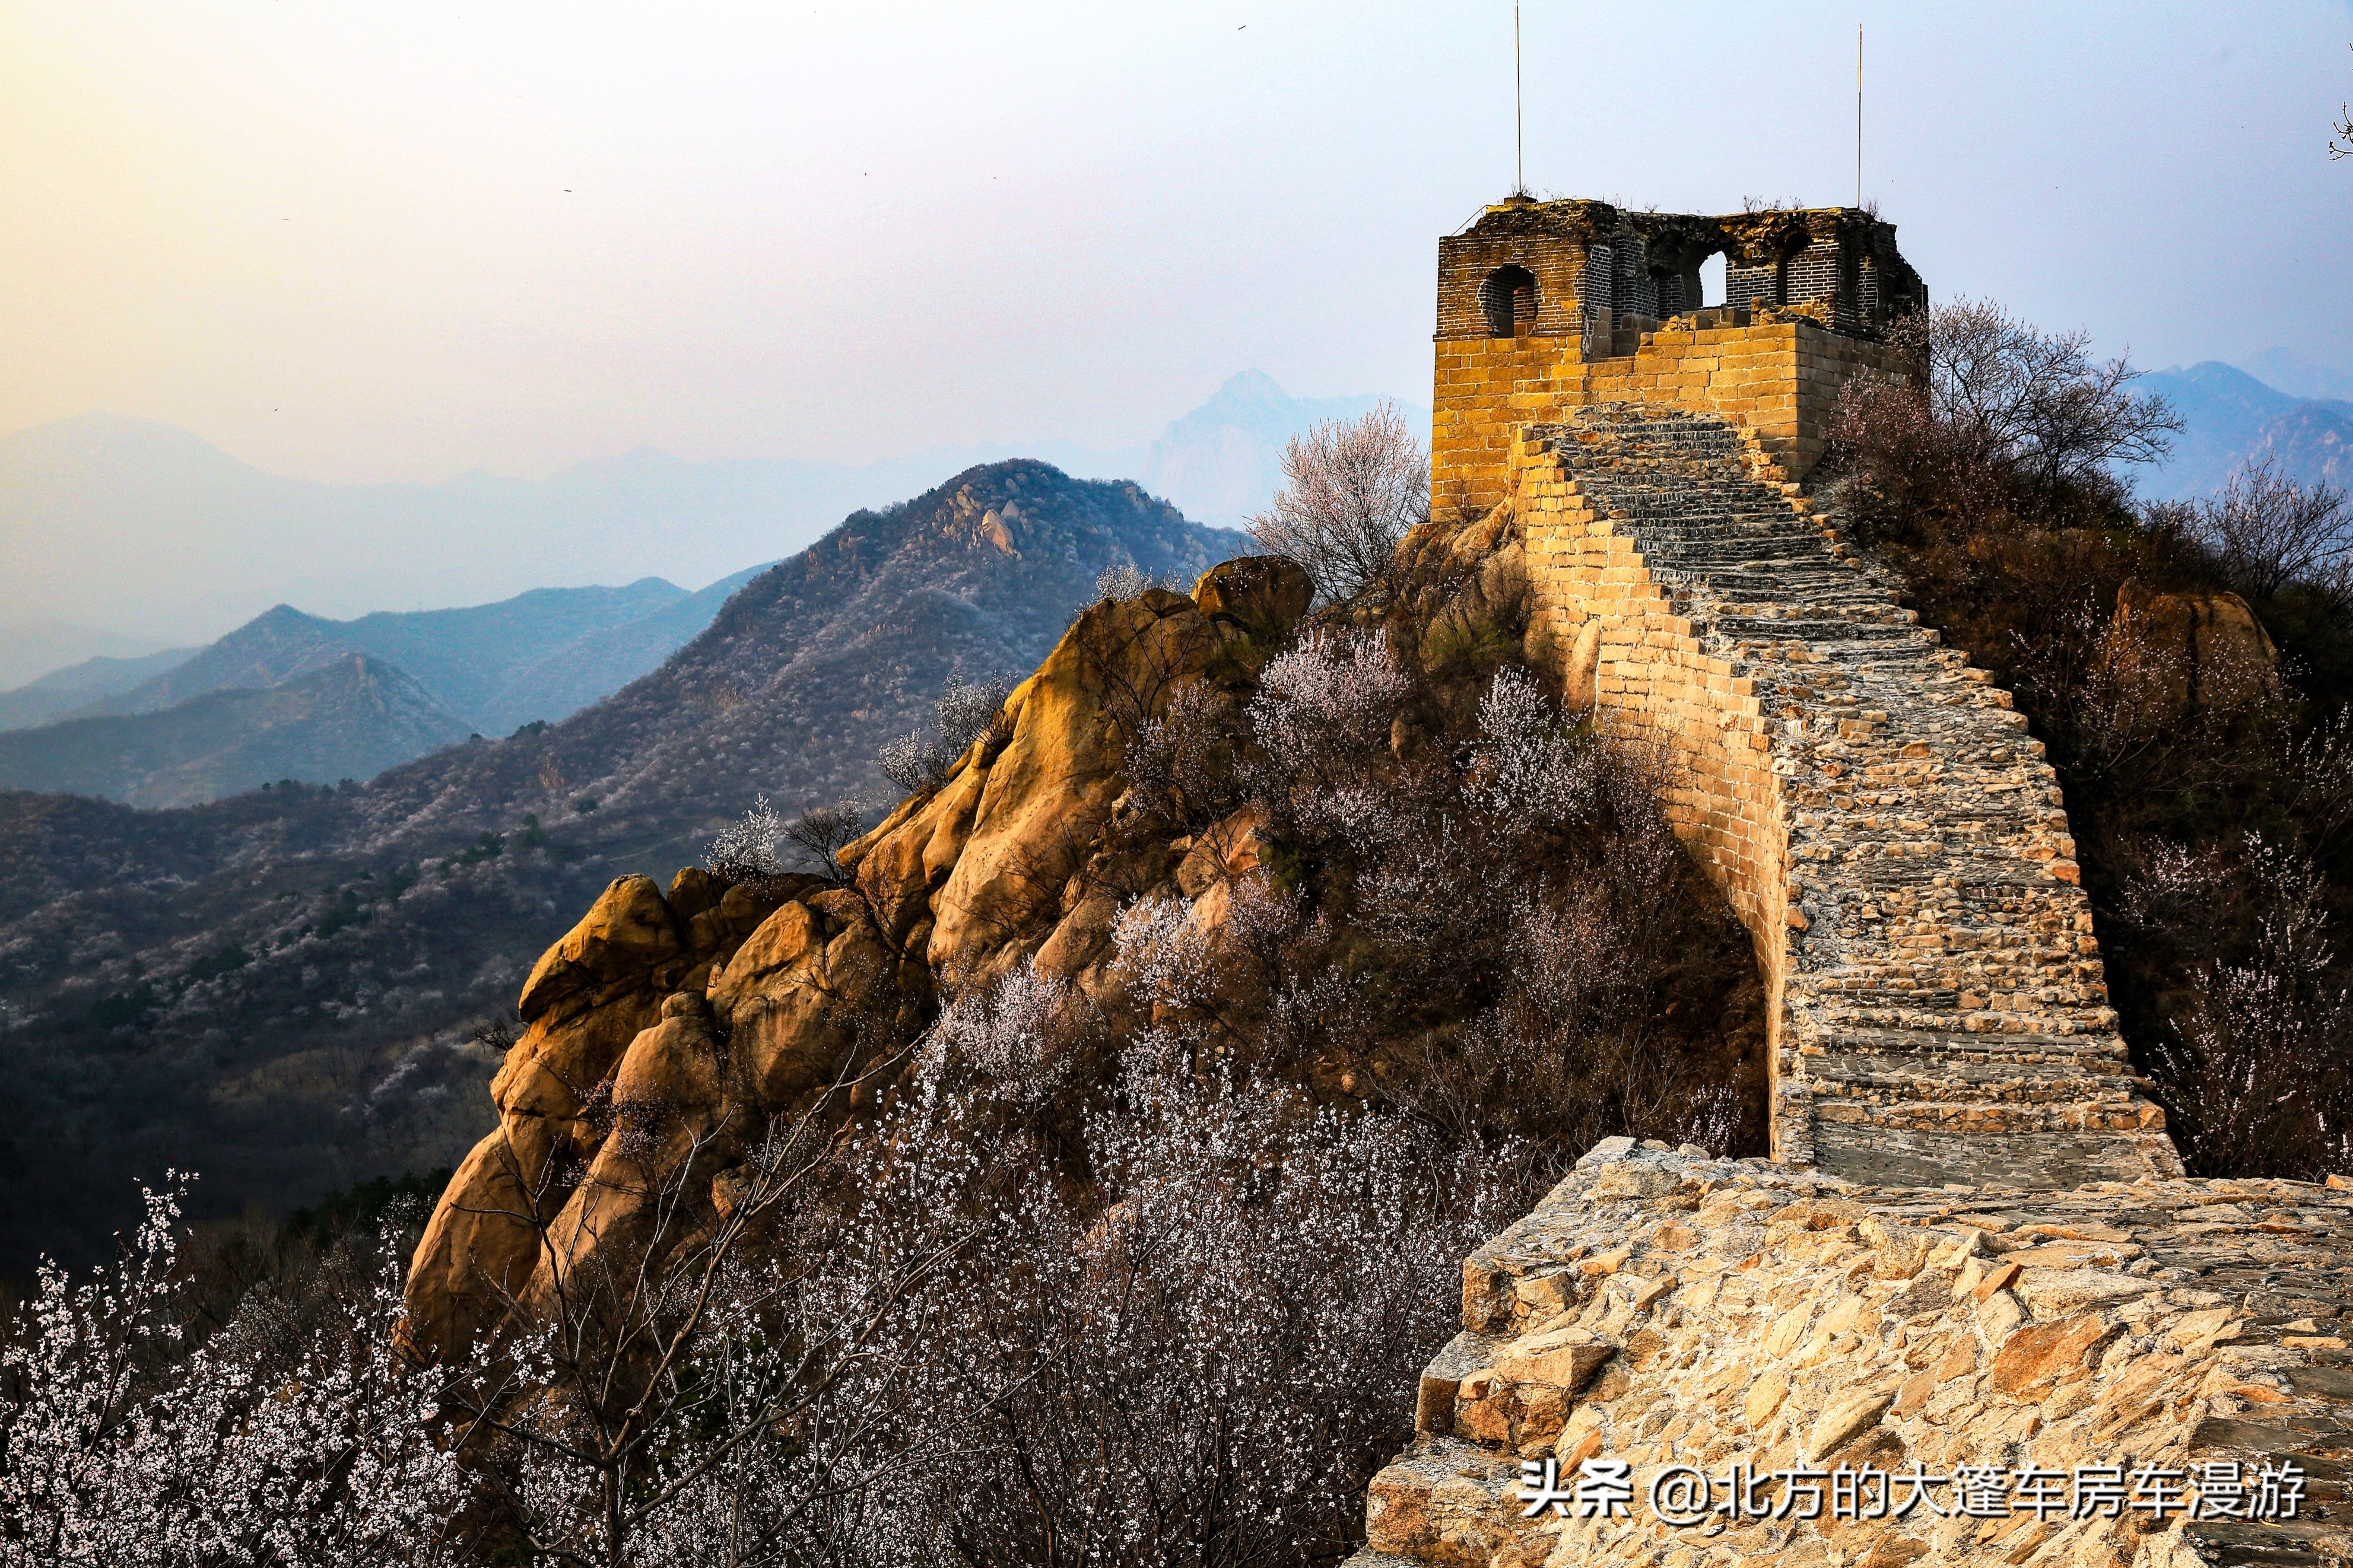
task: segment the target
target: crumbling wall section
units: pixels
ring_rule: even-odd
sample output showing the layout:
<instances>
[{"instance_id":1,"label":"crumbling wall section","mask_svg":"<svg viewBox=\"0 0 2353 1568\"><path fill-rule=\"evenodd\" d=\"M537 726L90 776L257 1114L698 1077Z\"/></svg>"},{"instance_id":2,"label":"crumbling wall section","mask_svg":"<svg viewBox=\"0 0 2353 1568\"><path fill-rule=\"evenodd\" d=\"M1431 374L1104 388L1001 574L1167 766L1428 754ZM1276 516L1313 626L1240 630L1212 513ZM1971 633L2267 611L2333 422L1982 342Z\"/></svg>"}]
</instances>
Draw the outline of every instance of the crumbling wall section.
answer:
<instances>
[{"instance_id":1,"label":"crumbling wall section","mask_svg":"<svg viewBox=\"0 0 2353 1568\"><path fill-rule=\"evenodd\" d=\"M1439 516L1482 513L1503 500L1509 483L1510 452L1520 426L1557 421L1577 409L1610 403L1635 403L1711 415L1752 432L1789 477L1801 479L1820 458L1842 385L1861 375L1906 375L1910 367L1901 353L1883 343L1834 331L1795 309L1768 321L1758 313L1705 310L1662 323L1633 316L1620 317L1590 334L1442 337L1437 344L1432 439L1433 509ZM1539 305L1539 328L1556 325Z\"/></svg>"}]
</instances>

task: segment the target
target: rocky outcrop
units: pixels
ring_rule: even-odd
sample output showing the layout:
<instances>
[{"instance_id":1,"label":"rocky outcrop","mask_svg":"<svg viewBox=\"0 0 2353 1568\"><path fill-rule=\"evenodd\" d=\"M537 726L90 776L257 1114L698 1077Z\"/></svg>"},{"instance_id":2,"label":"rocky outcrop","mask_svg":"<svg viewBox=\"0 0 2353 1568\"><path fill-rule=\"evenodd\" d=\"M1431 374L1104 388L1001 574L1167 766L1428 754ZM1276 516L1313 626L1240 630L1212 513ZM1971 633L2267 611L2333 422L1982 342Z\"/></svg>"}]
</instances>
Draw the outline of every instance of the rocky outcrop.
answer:
<instances>
[{"instance_id":1,"label":"rocky outcrop","mask_svg":"<svg viewBox=\"0 0 2353 1568\"><path fill-rule=\"evenodd\" d=\"M465 1342L544 1284L551 1267L547 1243L561 1215L622 1187L611 1167L597 1168L610 1132L632 1103L707 1101L710 1060L702 992L779 908L807 910L788 894L823 886L813 877L772 889L723 888L701 869L681 871L667 897L649 879L636 875L614 880L574 930L543 956L525 984L518 1007L525 1027L490 1086L500 1124L469 1152L439 1201L417 1251L406 1288L406 1346L422 1360ZM701 1094L678 1095L681 1081L697 1082Z\"/></svg>"},{"instance_id":2,"label":"rocky outcrop","mask_svg":"<svg viewBox=\"0 0 2353 1568\"><path fill-rule=\"evenodd\" d=\"M1202 678L1221 647L1287 629L1311 597L1306 577L1290 563L1246 558L1210 570L1189 596L1157 589L1088 609L937 785L917 793L839 856L842 885L810 876L727 887L699 869L681 871L667 894L643 876L615 880L578 925L538 961L517 1004L525 1028L491 1086L501 1123L463 1162L428 1224L410 1272L405 1339L411 1354L429 1361L548 1292L559 1273L641 1247L648 1190L685 1182L706 1209L770 1120L796 1112L863 1053L913 1040L934 1004L935 979L982 984L1034 957L1047 972L1100 995L1114 914L1124 900L1147 891L1189 900L1205 930L1222 921L1235 881L1258 868L1257 817L1246 810L1191 838L1125 847L1116 879L1104 873L1103 839L1123 795L1117 737L1158 711L1179 683Z\"/></svg>"},{"instance_id":3,"label":"rocky outcrop","mask_svg":"<svg viewBox=\"0 0 2353 1568\"><path fill-rule=\"evenodd\" d=\"M2277 653L2261 622L2241 596L2232 593L2156 593L2136 580L2122 586L2105 651L2110 671L2126 699L2169 721L2200 713L2226 713L2280 699L2283 689L2277 668Z\"/></svg>"},{"instance_id":4,"label":"rocky outcrop","mask_svg":"<svg viewBox=\"0 0 2353 1568\"><path fill-rule=\"evenodd\" d=\"M1597 1147L1536 1209L1465 1261L1461 1332L1421 1377L1413 1446L1371 1483L1363 1568L1414 1563L1516 1568L1625 1563L1691 1568L1745 1561L1892 1568L1912 1562L2052 1565L2330 1564L2353 1557L2347 1482L2353 1435L2353 1191L2277 1181L2147 1180L2031 1194L2007 1187L1883 1188L1617 1138ZM1573 1489L1587 1462L1626 1464L1631 1502L1604 1516L1530 1505L1517 1494L1551 1460L1560 1487ZM1708 1479L1717 1505L1736 1468L1758 1479L1750 1502L1678 1524L1651 1505L1652 1479L1677 1464ZM2292 1462L2306 1479L2295 1518L2189 1517L2201 1481L2219 1508L2232 1464L2252 1498ZM1902 1515L1839 1506L1833 1476L1867 1469L1947 1478ZM2096 1501L2112 1466L2116 1507Z\"/></svg>"}]
</instances>

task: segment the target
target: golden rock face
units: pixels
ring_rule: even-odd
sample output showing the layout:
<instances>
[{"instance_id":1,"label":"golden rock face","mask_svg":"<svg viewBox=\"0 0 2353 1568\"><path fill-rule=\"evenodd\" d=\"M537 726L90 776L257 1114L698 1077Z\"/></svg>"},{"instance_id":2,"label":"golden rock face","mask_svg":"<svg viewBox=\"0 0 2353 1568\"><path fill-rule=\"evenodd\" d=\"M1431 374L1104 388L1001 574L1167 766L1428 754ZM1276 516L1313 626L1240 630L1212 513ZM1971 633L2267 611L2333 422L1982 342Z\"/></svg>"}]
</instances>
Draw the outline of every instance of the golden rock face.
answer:
<instances>
[{"instance_id":1,"label":"golden rock face","mask_svg":"<svg viewBox=\"0 0 2353 1568\"><path fill-rule=\"evenodd\" d=\"M1230 562L1203 576L1196 598L1158 589L1089 608L937 786L917 793L840 856L845 886L808 875L727 887L697 868L681 872L667 896L645 877L620 878L532 971L519 1006L527 1026L491 1085L501 1125L470 1153L437 1207L413 1262L403 1342L421 1361L450 1351L547 1295L559 1271L630 1256L646 1243L648 1192L684 1181L718 1213L739 1184L736 1167L772 1119L790 1114L833 1080L877 1016L903 1037L928 1015L936 975L985 982L1033 957L1055 979L1101 990L1115 906L1107 889L1068 900L1074 857L1089 852L1120 795L1117 730L1150 717L1227 642L1281 630L1305 610L1313 589L1295 565L1261 559ZM1205 931L1225 919L1235 880L1259 873L1258 820L1246 811L1179 845L1143 844L1124 880L1187 900Z\"/></svg>"}]
</instances>

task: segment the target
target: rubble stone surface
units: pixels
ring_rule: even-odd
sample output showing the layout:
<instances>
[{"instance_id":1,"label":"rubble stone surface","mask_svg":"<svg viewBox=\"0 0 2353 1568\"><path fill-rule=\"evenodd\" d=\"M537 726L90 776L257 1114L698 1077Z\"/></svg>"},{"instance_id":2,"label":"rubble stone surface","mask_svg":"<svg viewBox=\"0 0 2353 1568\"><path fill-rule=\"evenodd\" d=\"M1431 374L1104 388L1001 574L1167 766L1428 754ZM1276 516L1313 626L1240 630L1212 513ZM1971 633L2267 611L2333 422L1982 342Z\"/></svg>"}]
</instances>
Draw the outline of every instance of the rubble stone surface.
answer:
<instances>
[{"instance_id":1,"label":"rubble stone surface","mask_svg":"<svg viewBox=\"0 0 2353 1568\"><path fill-rule=\"evenodd\" d=\"M1616 1138L1599 1146L1532 1212L1465 1261L1461 1332L1421 1376L1413 1446L1375 1478L1367 1497L1367 1546L1351 1568L1414 1563L1520 1568L1617 1563L1701 1568L1743 1562L1886 1568L1913 1562L2082 1567L2329 1564L2352 1560L2353 1191L2280 1181L2158 1179L2092 1184L2063 1194L1985 1185L1904 1190ZM1805 1501L1775 1519L1787 1482L1767 1479L1757 1495L1767 1514L1672 1525L1648 1506L1651 1478L1677 1463L1719 1479L1736 1464L1766 1478L1781 1469L2000 1470L1999 1507L1971 1517L1952 1483L1900 1518L1804 1518ZM1630 1464L1631 1508L1592 1519L1523 1502L1524 1462L1549 1458L1567 1480L1590 1458ZM2293 1462L2305 1479L2295 1518L2192 1518L2206 1465L2236 1462L2247 1482ZM2078 1466L2124 1470L2126 1502L2075 1516ZM2036 1471L2059 1474L2063 1507L2020 1506ZM2170 1471L2188 1477L2168 1510L2132 1503L2164 1499Z\"/></svg>"}]
</instances>

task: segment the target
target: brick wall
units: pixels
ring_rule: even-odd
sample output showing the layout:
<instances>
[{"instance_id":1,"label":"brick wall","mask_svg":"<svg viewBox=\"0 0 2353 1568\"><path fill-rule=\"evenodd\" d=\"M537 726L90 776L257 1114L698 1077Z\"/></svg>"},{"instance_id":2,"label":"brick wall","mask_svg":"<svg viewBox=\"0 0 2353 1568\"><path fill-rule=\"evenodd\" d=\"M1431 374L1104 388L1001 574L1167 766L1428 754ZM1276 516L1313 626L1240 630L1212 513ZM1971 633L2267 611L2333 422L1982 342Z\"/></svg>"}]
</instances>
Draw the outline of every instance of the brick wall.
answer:
<instances>
[{"instance_id":1,"label":"brick wall","mask_svg":"<svg viewBox=\"0 0 2353 1568\"><path fill-rule=\"evenodd\" d=\"M1597 707L1622 727L1662 742L1672 757L1669 816L1752 935L1767 999L1768 1048L1778 1055L1788 897L1784 868L1788 837L1766 721L1752 681L1703 646L1627 531L1614 526L1578 489L1548 436L1521 431L1510 447L1506 468L1527 555L1533 646L1574 707Z\"/></svg>"},{"instance_id":2,"label":"brick wall","mask_svg":"<svg viewBox=\"0 0 2353 1568\"><path fill-rule=\"evenodd\" d=\"M1905 374L1905 362L1884 344L1830 331L1811 321L1793 319L1703 327L1693 323L1711 319L1737 321L1735 311L1705 311L1667 325L1588 335L1561 333L1539 298L1536 331L1520 338L1441 337L1437 344L1431 444L1434 514L1488 510L1507 493L1511 451L1519 426L1555 420L1569 410L1604 403L1630 402L1709 414L1750 430L1791 476L1801 479L1819 459L1842 384L1860 374Z\"/></svg>"}]
</instances>

